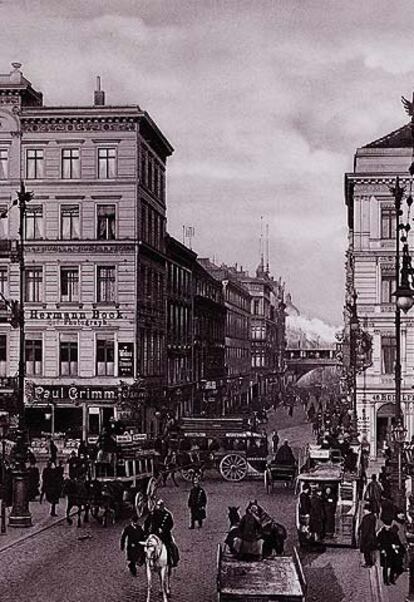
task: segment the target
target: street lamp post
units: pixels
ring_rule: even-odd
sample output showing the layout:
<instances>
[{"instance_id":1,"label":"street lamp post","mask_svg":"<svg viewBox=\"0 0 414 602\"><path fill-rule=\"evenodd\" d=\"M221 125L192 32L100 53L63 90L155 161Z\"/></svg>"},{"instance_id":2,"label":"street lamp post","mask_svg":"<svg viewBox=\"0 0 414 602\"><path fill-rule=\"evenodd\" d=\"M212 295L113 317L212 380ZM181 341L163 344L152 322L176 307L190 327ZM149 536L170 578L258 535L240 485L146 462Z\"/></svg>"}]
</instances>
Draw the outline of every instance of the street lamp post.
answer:
<instances>
[{"instance_id":1,"label":"street lamp post","mask_svg":"<svg viewBox=\"0 0 414 602\"><path fill-rule=\"evenodd\" d=\"M26 191L22 181L18 195L19 221L19 248L18 252L20 289L19 294L19 301L15 306L18 320L19 332L18 390L17 397L17 402L19 421L19 429L17 434L16 443L13 449L13 483L12 506L8 524L13 527L28 527L32 525L31 514L29 510L27 475L26 463L28 447L26 442L25 425L24 388L25 376L25 321L24 312L25 290L25 261L24 252L25 230L25 216L27 204L33 197L33 193Z\"/></svg>"},{"instance_id":2,"label":"street lamp post","mask_svg":"<svg viewBox=\"0 0 414 602\"><path fill-rule=\"evenodd\" d=\"M2 444L2 468L1 472L2 484L1 514L0 525L0 530L1 534L6 533L6 502L5 498L6 492L6 477L5 454L5 440L8 428L9 428L9 417L8 412L0 412L0 433Z\"/></svg>"}]
</instances>

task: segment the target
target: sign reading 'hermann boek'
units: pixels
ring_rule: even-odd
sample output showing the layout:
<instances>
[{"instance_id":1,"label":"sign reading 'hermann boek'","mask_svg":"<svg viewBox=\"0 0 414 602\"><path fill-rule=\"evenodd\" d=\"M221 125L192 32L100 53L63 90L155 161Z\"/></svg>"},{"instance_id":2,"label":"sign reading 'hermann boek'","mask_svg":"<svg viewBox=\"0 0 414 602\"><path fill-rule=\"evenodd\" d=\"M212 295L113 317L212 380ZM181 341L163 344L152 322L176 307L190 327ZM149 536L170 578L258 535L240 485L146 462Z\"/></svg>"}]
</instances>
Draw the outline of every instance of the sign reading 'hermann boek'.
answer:
<instances>
[{"instance_id":1,"label":"sign reading 'hermann boek'","mask_svg":"<svg viewBox=\"0 0 414 602\"><path fill-rule=\"evenodd\" d=\"M127 317L119 310L102 310L96 309L89 311L71 311L49 310L43 310L31 309L26 312L26 320L34 320L59 322L64 325L73 326L106 326L110 321L117 320L121 320Z\"/></svg>"}]
</instances>

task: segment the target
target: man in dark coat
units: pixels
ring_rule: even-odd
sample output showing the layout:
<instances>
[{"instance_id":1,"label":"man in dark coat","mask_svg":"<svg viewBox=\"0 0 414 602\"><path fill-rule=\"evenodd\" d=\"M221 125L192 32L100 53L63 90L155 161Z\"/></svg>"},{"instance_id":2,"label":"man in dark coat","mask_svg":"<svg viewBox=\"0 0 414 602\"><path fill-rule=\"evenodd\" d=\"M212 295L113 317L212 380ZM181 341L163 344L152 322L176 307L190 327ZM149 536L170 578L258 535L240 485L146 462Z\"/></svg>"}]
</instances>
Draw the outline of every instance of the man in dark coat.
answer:
<instances>
[{"instance_id":1,"label":"man in dark coat","mask_svg":"<svg viewBox=\"0 0 414 602\"><path fill-rule=\"evenodd\" d=\"M316 489L313 493L310 498L310 531L313 536L315 542L319 542L324 538L325 534L325 517L324 506L322 496L322 492L320 489Z\"/></svg>"},{"instance_id":2,"label":"man in dark coat","mask_svg":"<svg viewBox=\"0 0 414 602\"><path fill-rule=\"evenodd\" d=\"M273 432L272 439L272 448L273 454L276 454L278 449L279 441L279 436L276 430Z\"/></svg>"},{"instance_id":3,"label":"man in dark coat","mask_svg":"<svg viewBox=\"0 0 414 602\"><path fill-rule=\"evenodd\" d=\"M80 463L80 459L77 456L75 451L72 451L70 456L68 460L67 459L69 478L72 479L77 479L78 477L78 472Z\"/></svg>"},{"instance_id":4,"label":"man in dark coat","mask_svg":"<svg viewBox=\"0 0 414 602\"><path fill-rule=\"evenodd\" d=\"M369 568L375 564L375 560L374 553L377 548L377 543L376 528L377 518L369 504L366 504L364 508L364 515L358 529L360 549L361 553L363 553L365 562L365 566Z\"/></svg>"},{"instance_id":5,"label":"man in dark coat","mask_svg":"<svg viewBox=\"0 0 414 602\"><path fill-rule=\"evenodd\" d=\"M151 534L157 535L167 547L168 559L169 565L173 568L178 565L179 557L178 549L174 541L172 534L172 530L174 526L173 514L166 508L163 500L159 498L154 509L146 518L144 524L144 530L146 538Z\"/></svg>"},{"instance_id":6,"label":"man in dark coat","mask_svg":"<svg viewBox=\"0 0 414 602\"><path fill-rule=\"evenodd\" d=\"M58 449L53 440L52 437L49 437L49 456L50 462L51 462L56 465L57 463L57 457Z\"/></svg>"},{"instance_id":7,"label":"man in dark coat","mask_svg":"<svg viewBox=\"0 0 414 602\"><path fill-rule=\"evenodd\" d=\"M288 440L285 440L283 444L279 449L276 454L275 459L276 464L286 465L290 466L296 464L296 460L292 451L288 443Z\"/></svg>"},{"instance_id":8,"label":"man in dark coat","mask_svg":"<svg viewBox=\"0 0 414 602\"><path fill-rule=\"evenodd\" d=\"M390 525L385 524L379 532L377 536L380 553L380 561L383 568L383 577L385 585L395 584L397 579L403 572L404 556L405 552L397 533L395 529Z\"/></svg>"},{"instance_id":9,"label":"man in dark coat","mask_svg":"<svg viewBox=\"0 0 414 602\"><path fill-rule=\"evenodd\" d=\"M34 501L37 496L39 495L40 475L38 467L37 468L36 463L31 457L30 463L27 474L28 480L28 497L29 501Z\"/></svg>"},{"instance_id":10,"label":"man in dark coat","mask_svg":"<svg viewBox=\"0 0 414 602\"><path fill-rule=\"evenodd\" d=\"M391 500L383 496L381 500L381 509L380 518L384 524L391 524L396 517L397 513L397 509Z\"/></svg>"},{"instance_id":11,"label":"man in dark coat","mask_svg":"<svg viewBox=\"0 0 414 602\"><path fill-rule=\"evenodd\" d=\"M128 562L127 565L132 575L136 577L137 573L136 565L142 566L145 561L145 551L140 542L144 541L145 537L143 529L139 524L138 516L133 515L130 523L124 529L121 536L120 545L120 549L124 551L126 543L126 557Z\"/></svg>"},{"instance_id":12,"label":"man in dark coat","mask_svg":"<svg viewBox=\"0 0 414 602\"><path fill-rule=\"evenodd\" d=\"M207 497L204 489L200 485L199 481L196 477L193 481L193 486L190 492L188 500L188 506L190 510L190 529L194 528L197 521L199 528L201 528L203 521L206 517L206 513Z\"/></svg>"},{"instance_id":13,"label":"man in dark coat","mask_svg":"<svg viewBox=\"0 0 414 602\"><path fill-rule=\"evenodd\" d=\"M44 494L47 501L51 504L50 511L50 516L57 516L56 511L56 506L59 502L60 491L59 488L59 477L54 466L50 460L47 465L44 469L42 473L42 494Z\"/></svg>"},{"instance_id":14,"label":"man in dark coat","mask_svg":"<svg viewBox=\"0 0 414 602\"><path fill-rule=\"evenodd\" d=\"M324 492L323 501L325 520L325 531L326 535L332 537L335 532L335 519L337 503L337 498L331 486L327 486Z\"/></svg>"},{"instance_id":15,"label":"man in dark coat","mask_svg":"<svg viewBox=\"0 0 414 602\"><path fill-rule=\"evenodd\" d=\"M378 483L376 474L371 475L371 480L368 484L365 492L364 499L366 501L370 504L373 512L378 516L380 512L381 506L381 500L383 491L381 485Z\"/></svg>"}]
</instances>

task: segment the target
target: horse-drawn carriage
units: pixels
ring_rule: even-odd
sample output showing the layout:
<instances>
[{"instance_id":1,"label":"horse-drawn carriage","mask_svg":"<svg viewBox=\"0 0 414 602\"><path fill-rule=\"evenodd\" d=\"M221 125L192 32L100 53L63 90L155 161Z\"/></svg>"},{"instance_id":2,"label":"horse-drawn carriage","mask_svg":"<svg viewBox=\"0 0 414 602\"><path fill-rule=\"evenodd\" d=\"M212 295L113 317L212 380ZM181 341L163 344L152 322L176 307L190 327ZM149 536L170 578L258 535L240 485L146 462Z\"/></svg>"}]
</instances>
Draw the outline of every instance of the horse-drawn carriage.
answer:
<instances>
[{"instance_id":1,"label":"horse-drawn carriage","mask_svg":"<svg viewBox=\"0 0 414 602\"><path fill-rule=\"evenodd\" d=\"M300 560L294 547L292 556L279 556L253 561L244 561L224 552L222 547L219 543L217 554L217 602L256 602L275 601L304 602L306 594L306 583Z\"/></svg>"},{"instance_id":2,"label":"horse-drawn carriage","mask_svg":"<svg viewBox=\"0 0 414 602\"><path fill-rule=\"evenodd\" d=\"M233 482L240 481L247 477L261 477L265 469L268 452L267 435L263 432L259 433L249 429L245 419L241 418L183 418L180 425L177 444L178 450L178 459L181 475L185 480L191 480L197 471L201 477L206 469L217 469L224 480Z\"/></svg>"}]
</instances>

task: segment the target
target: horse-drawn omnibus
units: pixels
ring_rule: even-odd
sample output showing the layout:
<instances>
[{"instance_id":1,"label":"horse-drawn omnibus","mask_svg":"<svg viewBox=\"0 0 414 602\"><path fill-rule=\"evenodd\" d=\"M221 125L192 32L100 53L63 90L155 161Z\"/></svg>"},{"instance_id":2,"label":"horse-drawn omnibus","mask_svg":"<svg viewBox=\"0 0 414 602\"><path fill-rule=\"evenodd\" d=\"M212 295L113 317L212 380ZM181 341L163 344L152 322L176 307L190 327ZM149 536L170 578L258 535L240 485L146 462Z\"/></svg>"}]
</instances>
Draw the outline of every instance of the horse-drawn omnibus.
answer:
<instances>
[{"instance_id":1,"label":"horse-drawn omnibus","mask_svg":"<svg viewBox=\"0 0 414 602\"><path fill-rule=\"evenodd\" d=\"M217 554L217 602L259 602L274 601L305 602L306 596L306 582L299 557L294 547L292 556L275 556L253 561L246 561L240 560L230 554L224 553L221 545L219 543Z\"/></svg>"},{"instance_id":2,"label":"horse-drawn omnibus","mask_svg":"<svg viewBox=\"0 0 414 602\"><path fill-rule=\"evenodd\" d=\"M322 544L330 546L349 546L356 547L358 543L358 530L360 519L360 507L358 473L349 473L344 471L341 465L328 461L324 463L318 463L312 468L298 475L297 480L297 491L296 524L299 542L301 546L311 545L315 543L311 529L311 515L303 513L301 506L301 494L306 489L310 490L310 495L319 490L324 495L329 486L330 494L336 503L334 509L335 513L333 523L334 531L322 539Z\"/></svg>"},{"instance_id":3,"label":"horse-drawn omnibus","mask_svg":"<svg viewBox=\"0 0 414 602\"><path fill-rule=\"evenodd\" d=\"M240 481L247 477L257 477L261 478L265 469L268 451L267 433L250 430L244 418L183 418L180 424L177 446L178 450L178 459L182 477L186 480L191 480L195 471L200 473L209 468L216 468L220 473L223 479L227 481Z\"/></svg>"}]
</instances>

